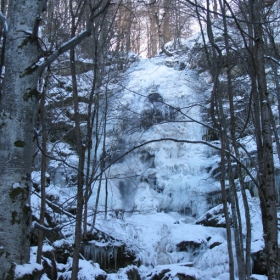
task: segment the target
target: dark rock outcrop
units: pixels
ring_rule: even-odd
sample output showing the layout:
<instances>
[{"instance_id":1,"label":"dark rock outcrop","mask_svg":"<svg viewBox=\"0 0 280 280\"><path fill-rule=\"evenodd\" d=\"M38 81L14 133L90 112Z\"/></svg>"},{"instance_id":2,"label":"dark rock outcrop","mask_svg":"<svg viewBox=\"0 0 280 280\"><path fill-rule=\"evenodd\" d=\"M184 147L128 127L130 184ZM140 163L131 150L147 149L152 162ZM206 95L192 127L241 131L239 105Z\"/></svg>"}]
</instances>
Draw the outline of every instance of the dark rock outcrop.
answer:
<instances>
[{"instance_id":1,"label":"dark rock outcrop","mask_svg":"<svg viewBox=\"0 0 280 280\"><path fill-rule=\"evenodd\" d=\"M219 205L213 208L206 212L203 216L198 219L195 223L198 224L206 226L217 227L221 227L225 228L226 226L224 211L223 206L222 204Z\"/></svg>"}]
</instances>

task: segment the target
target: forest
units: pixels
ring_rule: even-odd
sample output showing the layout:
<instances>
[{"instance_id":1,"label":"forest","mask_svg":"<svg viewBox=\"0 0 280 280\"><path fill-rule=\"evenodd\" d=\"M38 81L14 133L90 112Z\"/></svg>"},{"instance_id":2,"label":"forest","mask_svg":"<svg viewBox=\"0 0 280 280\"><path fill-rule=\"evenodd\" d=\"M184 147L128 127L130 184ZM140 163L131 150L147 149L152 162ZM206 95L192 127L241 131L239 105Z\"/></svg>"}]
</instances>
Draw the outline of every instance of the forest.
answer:
<instances>
[{"instance_id":1,"label":"forest","mask_svg":"<svg viewBox=\"0 0 280 280\"><path fill-rule=\"evenodd\" d=\"M52 279L145 280L172 279L189 280L280 279L280 139L280 3L276 0L13 0L0 0L0 27L0 279Z\"/></svg>"}]
</instances>

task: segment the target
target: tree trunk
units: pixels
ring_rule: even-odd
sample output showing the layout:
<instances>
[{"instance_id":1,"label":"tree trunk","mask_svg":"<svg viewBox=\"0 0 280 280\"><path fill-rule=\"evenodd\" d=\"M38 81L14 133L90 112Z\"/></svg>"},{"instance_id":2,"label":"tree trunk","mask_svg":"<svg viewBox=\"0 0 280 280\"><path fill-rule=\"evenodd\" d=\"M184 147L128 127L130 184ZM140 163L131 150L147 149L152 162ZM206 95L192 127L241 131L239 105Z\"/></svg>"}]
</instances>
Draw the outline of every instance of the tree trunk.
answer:
<instances>
[{"instance_id":1,"label":"tree trunk","mask_svg":"<svg viewBox=\"0 0 280 280\"><path fill-rule=\"evenodd\" d=\"M33 134L33 123L38 96L37 83L39 76L38 72L33 71L31 65L38 60L39 50L35 38L29 33L33 28L37 16L41 14L42 0L35 1L19 0L11 0L9 4L9 15L5 57L5 75L2 98L0 106L0 218L0 278L4 279L13 263L21 264L29 261L30 231L31 214L30 205L30 177L33 146L32 138Z\"/></svg>"},{"instance_id":2,"label":"tree trunk","mask_svg":"<svg viewBox=\"0 0 280 280\"><path fill-rule=\"evenodd\" d=\"M158 48L158 41L157 26L155 18L155 16L154 16L157 11L157 9L155 5L151 5L149 12L149 21L147 31L148 35L149 33L148 40L148 46L149 44L148 52L148 56L151 57L155 56L157 54Z\"/></svg>"},{"instance_id":3,"label":"tree trunk","mask_svg":"<svg viewBox=\"0 0 280 280\"><path fill-rule=\"evenodd\" d=\"M236 256L238 268L238 275L240 280L249 278L251 270L250 269L251 232L249 208L243 182L243 177L240 166L237 166L243 202L242 206L239 205L239 200L238 198L236 184L233 176L231 158L227 154L228 164L228 172L231 196L230 194L232 212L232 216L234 231ZM224 40L226 52L225 62L228 66L226 71L227 75L227 91L229 104L230 116L230 137L226 137L225 140L227 144L227 149L230 150L233 148L237 157L240 158L237 143L237 134L235 110L234 96L232 80L232 70L230 64L230 59L231 53L227 20L226 17L225 1L219 0L220 8L223 20ZM243 234L240 209L244 207L246 223L246 228L247 232L246 237L246 258L244 258ZM220 122L224 124L224 121Z\"/></svg>"},{"instance_id":4,"label":"tree trunk","mask_svg":"<svg viewBox=\"0 0 280 280\"><path fill-rule=\"evenodd\" d=\"M48 73L45 79L43 90L40 103L40 116L42 135L42 145L41 147L43 152L41 154L41 202L40 217L39 222L43 227L44 225L45 214L46 208L46 180L47 160L47 156L46 158L47 150L47 129L46 125L45 104L45 100L48 86L49 78L50 73ZM44 233L42 230L38 230L38 241L37 256L36 263L41 264L42 253L44 237Z\"/></svg>"},{"instance_id":5,"label":"tree trunk","mask_svg":"<svg viewBox=\"0 0 280 280\"><path fill-rule=\"evenodd\" d=\"M74 113L75 129L78 155L79 157L78 172L77 195L77 208L75 230L75 238L73 254L72 274L71 277L72 280L76 280L78 275L79 267L78 268L79 262L79 253L80 245L82 237L82 224L83 202L83 197L84 175L83 171L84 167L84 157L85 153L84 148L82 141L82 137L80 129L80 121L78 105L79 105L78 98L78 94L76 78L75 61L75 53L73 48L70 52L71 70L73 90Z\"/></svg>"},{"instance_id":6,"label":"tree trunk","mask_svg":"<svg viewBox=\"0 0 280 280\"><path fill-rule=\"evenodd\" d=\"M71 72L73 92L74 117L77 149L79 160L78 166L77 199L77 208L75 230L75 238L73 254L72 274L71 277L72 280L76 280L78 278L79 264L79 255L80 245L82 238L82 224L83 204L83 200L84 194L83 190L84 182L84 166L85 152L84 147L82 141L82 136L80 128L80 115L79 111L78 90L76 74L75 61L75 52L74 48L70 50L70 56ZM72 17L72 32L71 37L75 37L75 31L76 27L75 22L75 17Z\"/></svg>"},{"instance_id":7,"label":"tree trunk","mask_svg":"<svg viewBox=\"0 0 280 280\"><path fill-rule=\"evenodd\" d=\"M107 220L108 208L108 179L106 177L106 173L105 175L105 181L106 179L105 184L105 206L104 215L104 219Z\"/></svg>"},{"instance_id":8,"label":"tree trunk","mask_svg":"<svg viewBox=\"0 0 280 280\"><path fill-rule=\"evenodd\" d=\"M259 102L261 131L261 141L257 142L259 167L260 185L259 194L260 192L260 202L262 214L265 248L265 252L267 257L268 279L273 280L279 279L278 237L277 220L276 190L275 183L274 164L273 155L270 106L268 96L264 57L264 48L262 24L262 12L264 8L262 1L252 1L252 21L255 39L254 41L255 45L254 68L258 85L257 92L254 92L256 98L255 102Z\"/></svg>"},{"instance_id":9,"label":"tree trunk","mask_svg":"<svg viewBox=\"0 0 280 280\"><path fill-rule=\"evenodd\" d=\"M168 0L164 0L163 3L163 8L165 15L163 19L162 27L163 31L163 39L164 43L170 42L172 38L171 33L171 2L173 1Z\"/></svg>"}]
</instances>

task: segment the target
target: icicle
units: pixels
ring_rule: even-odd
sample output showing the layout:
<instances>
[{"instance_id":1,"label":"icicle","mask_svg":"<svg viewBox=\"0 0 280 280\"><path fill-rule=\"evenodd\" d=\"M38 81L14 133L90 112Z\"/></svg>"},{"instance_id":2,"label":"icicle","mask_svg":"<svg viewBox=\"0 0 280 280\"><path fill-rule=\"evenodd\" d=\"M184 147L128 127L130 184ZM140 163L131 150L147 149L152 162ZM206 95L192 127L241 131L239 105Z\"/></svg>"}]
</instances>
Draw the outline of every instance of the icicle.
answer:
<instances>
[{"instance_id":1,"label":"icicle","mask_svg":"<svg viewBox=\"0 0 280 280\"><path fill-rule=\"evenodd\" d=\"M114 260L115 270L117 270L117 259L118 247L113 247L113 256Z\"/></svg>"},{"instance_id":2,"label":"icicle","mask_svg":"<svg viewBox=\"0 0 280 280\"><path fill-rule=\"evenodd\" d=\"M112 254L113 248L111 251L110 248L108 248L108 252L107 257L108 268L110 267L111 257L112 259Z\"/></svg>"},{"instance_id":3,"label":"icicle","mask_svg":"<svg viewBox=\"0 0 280 280\"><path fill-rule=\"evenodd\" d=\"M99 262L99 253L100 255L99 251L99 247L96 247L95 245L94 252L94 262L100 263Z\"/></svg>"},{"instance_id":4,"label":"icicle","mask_svg":"<svg viewBox=\"0 0 280 280\"><path fill-rule=\"evenodd\" d=\"M101 257L101 258L100 262L103 267L106 268L106 252L104 247L100 247Z\"/></svg>"},{"instance_id":5,"label":"icicle","mask_svg":"<svg viewBox=\"0 0 280 280\"><path fill-rule=\"evenodd\" d=\"M93 262L94 264L95 260L95 243L92 243L91 246L91 250L90 254L91 252L89 259L91 259Z\"/></svg>"},{"instance_id":6,"label":"icicle","mask_svg":"<svg viewBox=\"0 0 280 280\"><path fill-rule=\"evenodd\" d=\"M84 250L84 255L87 260L89 257L89 246L86 244L85 243Z\"/></svg>"}]
</instances>

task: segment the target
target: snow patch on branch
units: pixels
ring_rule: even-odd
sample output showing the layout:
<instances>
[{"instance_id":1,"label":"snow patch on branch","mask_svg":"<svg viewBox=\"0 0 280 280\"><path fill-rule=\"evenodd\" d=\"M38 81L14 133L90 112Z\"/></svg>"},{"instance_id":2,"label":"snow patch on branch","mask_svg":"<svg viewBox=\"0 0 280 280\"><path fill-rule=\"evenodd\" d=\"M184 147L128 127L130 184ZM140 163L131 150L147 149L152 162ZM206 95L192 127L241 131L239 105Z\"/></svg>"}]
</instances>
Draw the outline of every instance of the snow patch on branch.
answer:
<instances>
[{"instance_id":1,"label":"snow patch on branch","mask_svg":"<svg viewBox=\"0 0 280 280\"><path fill-rule=\"evenodd\" d=\"M277 59L271 56L265 56L265 58L271 60L277 64L280 65L280 61Z\"/></svg>"}]
</instances>

